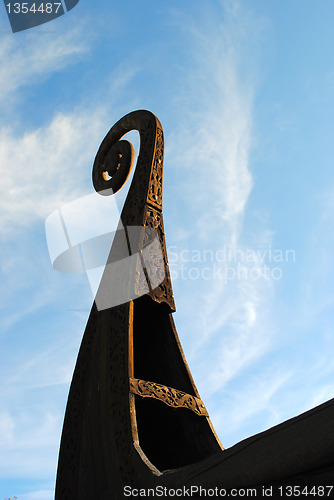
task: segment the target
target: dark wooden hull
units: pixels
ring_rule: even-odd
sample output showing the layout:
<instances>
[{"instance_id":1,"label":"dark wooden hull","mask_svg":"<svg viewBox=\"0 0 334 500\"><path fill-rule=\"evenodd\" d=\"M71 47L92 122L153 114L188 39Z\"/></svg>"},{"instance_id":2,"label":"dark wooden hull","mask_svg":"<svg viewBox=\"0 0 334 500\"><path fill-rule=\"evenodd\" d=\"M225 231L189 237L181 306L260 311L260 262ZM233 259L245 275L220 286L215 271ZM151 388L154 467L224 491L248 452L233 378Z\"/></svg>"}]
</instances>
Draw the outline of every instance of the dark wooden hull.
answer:
<instances>
[{"instance_id":1,"label":"dark wooden hull","mask_svg":"<svg viewBox=\"0 0 334 500\"><path fill-rule=\"evenodd\" d=\"M205 488L210 489L259 488L272 486L280 498L279 486L334 486L334 399L295 418L241 442L227 450L221 451L207 418L199 416L186 408L173 408L158 400L137 396L129 392L129 345L131 346L131 320L134 326L133 334L139 333L137 341L145 340L145 346L151 345L151 335L158 333L163 335L170 316L165 314L166 326L158 327L156 332L140 331L142 316L147 314L151 306L155 308L152 317L163 307L150 299L138 300L138 306L141 310L138 318L133 318L130 304L99 312L93 308L82 343L72 383L64 425L58 469L56 499L124 499L124 487L141 488L164 486L171 488ZM139 365L135 376L158 381L191 392L192 382L186 367L180 360L180 350L176 356L164 357L164 362L155 366ZM178 349L177 340L167 326L166 332L167 342L157 347L157 352L171 351L170 343L174 343L176 354ZM174 371L173 366L176 361L178 369ZM146 340L141 338L141 334L147 335ZM137 342L133 341L135 352Z\"/></svg>"}]
</instances>

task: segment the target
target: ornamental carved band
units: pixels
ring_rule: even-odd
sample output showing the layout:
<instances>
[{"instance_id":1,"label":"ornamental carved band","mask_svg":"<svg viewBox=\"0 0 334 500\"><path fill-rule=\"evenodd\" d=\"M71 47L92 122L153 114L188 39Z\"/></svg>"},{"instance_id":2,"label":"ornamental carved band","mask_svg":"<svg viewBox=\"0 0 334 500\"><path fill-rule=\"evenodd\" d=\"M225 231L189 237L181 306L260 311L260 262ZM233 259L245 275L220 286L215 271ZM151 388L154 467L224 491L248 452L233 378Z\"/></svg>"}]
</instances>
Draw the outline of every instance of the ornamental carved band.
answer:
<instances>
[{"instance_id":1,"label":"ornamental carved band","mask_svg":"<svg viewBox=\"0 0 334 500\"><path fill-rule=\"evenodd\" d=\"M130 378L130 393L143 397L149 397L157 399L172 407L177 408L181 407L190 409L198 415L207 417L209 416L205 407L201 399L183 392L179 390L156 383L134 378Z\"/></svg>"}]
</instances>

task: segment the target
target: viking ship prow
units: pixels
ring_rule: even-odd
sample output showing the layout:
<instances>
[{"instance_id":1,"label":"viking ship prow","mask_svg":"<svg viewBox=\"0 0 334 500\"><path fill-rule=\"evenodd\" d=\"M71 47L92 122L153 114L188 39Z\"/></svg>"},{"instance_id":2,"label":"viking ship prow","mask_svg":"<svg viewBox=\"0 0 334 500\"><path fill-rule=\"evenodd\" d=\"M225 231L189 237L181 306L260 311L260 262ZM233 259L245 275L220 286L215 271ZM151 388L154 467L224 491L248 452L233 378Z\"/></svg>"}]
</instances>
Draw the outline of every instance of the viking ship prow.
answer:
<instances>
[{"instance_id":1,"label":"viking ship prow","mask_svg":"<svg viewBox=\"0 0 334 500\"><path fill-rule=\"evenodd\" d=\"M294 485L308 487L334 484L334 463L333 400L260 434L247 439L227 450L220 443L196 387L185 359L172 317L175 307L168 265L162 214L162 188L164 145L162 125L154 114L144 110L132 112L120 119L110 130L99 148L93 167L93 183L96 191L103 195L117 192L128 178L134 158L132 145L121 138L133 129L140 132L140 149L136 167L102 279L86 326L71 385L64 422L59 457L55 499L62 500L124 499L131 492L160 487L168 498L176 488L182 497L200 498L199 489L230 492L234 489L254 488L260 494L264 487L277 488L271 498L284 498L284 488Z\"/></svg>"}]
</instances>

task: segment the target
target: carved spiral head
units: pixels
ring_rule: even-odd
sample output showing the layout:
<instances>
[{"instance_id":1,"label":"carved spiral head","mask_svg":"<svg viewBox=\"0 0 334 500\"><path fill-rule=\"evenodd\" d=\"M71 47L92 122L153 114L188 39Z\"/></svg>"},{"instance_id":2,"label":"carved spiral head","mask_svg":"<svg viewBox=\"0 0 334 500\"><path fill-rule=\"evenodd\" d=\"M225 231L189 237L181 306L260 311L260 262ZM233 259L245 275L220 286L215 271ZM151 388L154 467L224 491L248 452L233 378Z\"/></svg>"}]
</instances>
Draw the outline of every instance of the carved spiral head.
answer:
<instances>
[{"instance_id":1,"label":"carved spiral head","mask_svg":"<svg viewBox=\"0 0 334 500\"><path fill-rule=\"evenodd\" d=\"M95 190L102 195L108 195L117 192L123 186L130 174L134 160L134 149L132 144L126 140L120 140L115 143L95 161L93 169L93 182Z\"/></svg>"}]
</instances>

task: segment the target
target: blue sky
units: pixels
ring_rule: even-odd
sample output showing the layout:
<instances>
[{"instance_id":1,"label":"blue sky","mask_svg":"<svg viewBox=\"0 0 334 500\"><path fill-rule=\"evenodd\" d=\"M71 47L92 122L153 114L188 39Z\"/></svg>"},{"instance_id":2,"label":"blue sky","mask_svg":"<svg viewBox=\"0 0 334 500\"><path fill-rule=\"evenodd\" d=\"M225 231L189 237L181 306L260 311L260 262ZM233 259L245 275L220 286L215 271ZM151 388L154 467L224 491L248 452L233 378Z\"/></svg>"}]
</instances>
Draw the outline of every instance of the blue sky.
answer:
<instances>
[{"instance_id":1,"label":"blue sky","mask_svg":"<svg viewBox=\"0 0 334 500\"><path fill-rule=\"evenodd\" d=\"M334 159L333 134L334 101L333 26L334 6L332 1L273 0L152 2L96 0L93 5L83 0L69 13L47 24L12 35L4 6L0 12L1 91L0 96L0 162L1 314L0 499L15 496L20 500L51 500L53 496L59 443L68 390L78 350L93 298L86 275L57 273L51 267L45 236L45 218L63 205L93 192L90 172L95 154L106 132L117 119L134 109L149 109L159 117L165 132L164 218L177 310L174 318L191 371L217 431L225 448L334 397L333 269Z\"/></svg>"}]
</instances>

